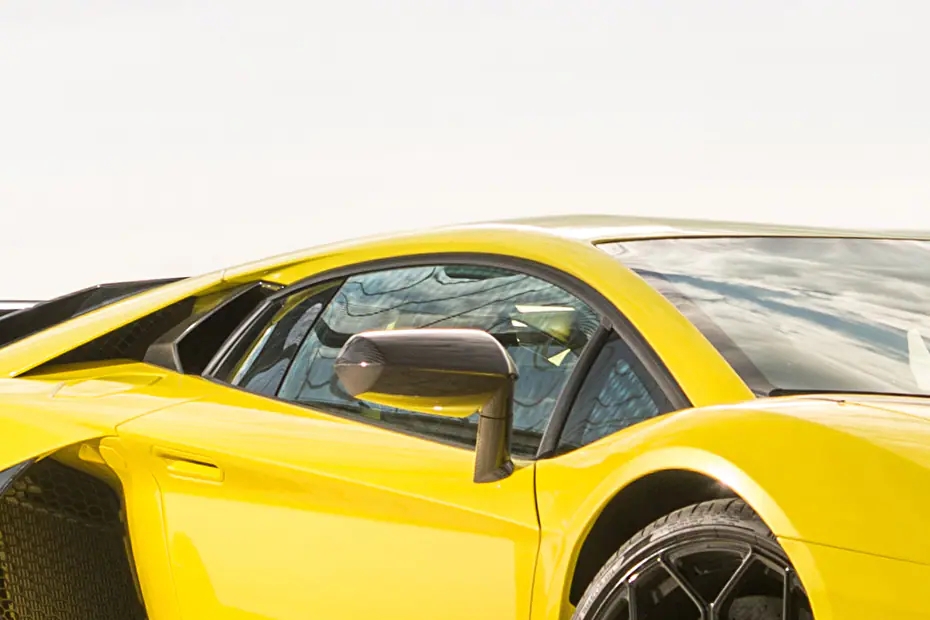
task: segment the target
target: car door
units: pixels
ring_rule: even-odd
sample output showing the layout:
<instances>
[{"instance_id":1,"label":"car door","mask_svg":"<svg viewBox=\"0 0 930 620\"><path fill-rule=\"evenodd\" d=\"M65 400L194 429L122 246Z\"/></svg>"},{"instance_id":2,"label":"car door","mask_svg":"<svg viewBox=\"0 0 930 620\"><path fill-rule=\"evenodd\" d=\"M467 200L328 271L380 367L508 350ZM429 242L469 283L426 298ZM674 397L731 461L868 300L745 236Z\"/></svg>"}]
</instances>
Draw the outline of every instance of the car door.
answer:
<instances>
[{"instance_id":1,"label":"car door","mask_svg":"<svg viewBox=\"0 0 930 620\"><path fill-rule=\"evenodd\" d=\"M126 460L151 469L160 489L165 530L179 603L185 618L288 619L315 617L355 619L365 617L528 618L539 537L534 486L534 457L564 388L600 319L588 305L552 282L514 270L468 264L421 264L373 270L287 289L269 300L234 337L202 379L204 398L150 414L120 426L120 441ZM511 477L480 485L472 481L477 416L458 420L381 406L349 397L333 372L334 357L350 336L365 330L463 326L483 329L496 336L513 358L520 374L515 389L513 448L517 467Z\"/></svg>"}]
</instances>

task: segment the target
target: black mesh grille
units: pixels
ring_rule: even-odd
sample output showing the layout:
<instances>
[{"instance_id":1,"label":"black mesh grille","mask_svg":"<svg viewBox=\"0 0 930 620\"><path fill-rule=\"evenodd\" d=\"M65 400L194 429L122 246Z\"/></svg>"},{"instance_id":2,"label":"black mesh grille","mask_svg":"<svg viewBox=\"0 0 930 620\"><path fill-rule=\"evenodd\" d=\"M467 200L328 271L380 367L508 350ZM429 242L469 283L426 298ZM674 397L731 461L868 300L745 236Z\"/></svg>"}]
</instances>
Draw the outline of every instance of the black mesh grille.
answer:
<instances>
[{"instance_id":1,"label":"black mesh grille","mask_svg":"<svg viewBox=\"0 0 930 620\"><path fill-rule=\"evenodd\" d=\"M142 360L148 347L160 336L190 315L194 306L194 298L188 298L160 310L108 333L46 363L46 365L51 365L123 359Z\"/></svg>"},{"instance_id":2,"label":"black mesh grille","mask_svg":"<svg viewBox=\"0 0 930 620\"><path fill-rule=\"evenodd\" d=\"M134 584L124 541L124 528L120 518L120 503L118 497L106 484L52 460L45 460L32 465L0 498L0 620L144 620L145 614Z\"/></svg>"}]
</instances>

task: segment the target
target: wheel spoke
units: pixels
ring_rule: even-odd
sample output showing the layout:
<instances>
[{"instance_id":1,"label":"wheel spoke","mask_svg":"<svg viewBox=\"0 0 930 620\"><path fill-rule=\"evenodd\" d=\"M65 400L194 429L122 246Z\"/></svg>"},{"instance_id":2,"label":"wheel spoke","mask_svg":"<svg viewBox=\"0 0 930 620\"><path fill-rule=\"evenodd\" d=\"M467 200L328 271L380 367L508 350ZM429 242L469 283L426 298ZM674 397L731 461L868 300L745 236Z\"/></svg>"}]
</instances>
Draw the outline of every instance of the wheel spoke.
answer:
<instances>
[{"instance_id":1,"label":"wheel spoke","mask_svg":"<svg viewBox=\"0 0 930 620\"><path fill-rule=\"evenodd\" d=\"M695 541L684 541L653 553L644 558L603 592L590 617L599 620L657 620L671 613L686 612L690 617L691 609L698 608L700 620L721 620L731 614L741 617L754 617L761 612L765 617L786 620L810 619L807 597L790 564L768 550L745 542L713 540Z\"/></svg>"},{"instance_id":2,"label":"wheel spoke","mask_svg":"<svg viewBox=\"0 0 930 620\"><path fill-rule=\"evenodd\" d=\"M710 620L717 620L717 615L726 600L735 589L741 579L755 560L756 559L751 548L736 570L730 578L724 585L714 601L710 604Z\"/></svg>"},{"instance_id":3,"label":"wheel spoke","mask_svg":"<svg viewBox=\"0 0 930 620\"><path fill-rule=\"evenodd\" d=\"M786 567L783 571L784 582L783 593L783 597L782 616L783 620L795 620L793 610L793 572L790 567Z\"/></svg>"},{"instance_id":4,"label":"wheel spoke","mask_svg":"<svg viewBox=\"0 0 930 620\"><path fill-rule=\"evenodd\" d=\"M699 609L701 614L701 620L710 620L710 608L703 598L687 581L667 555L663 555L658 558L659 563L671 576L679 586Z\"/></svg>"}]
</instances>

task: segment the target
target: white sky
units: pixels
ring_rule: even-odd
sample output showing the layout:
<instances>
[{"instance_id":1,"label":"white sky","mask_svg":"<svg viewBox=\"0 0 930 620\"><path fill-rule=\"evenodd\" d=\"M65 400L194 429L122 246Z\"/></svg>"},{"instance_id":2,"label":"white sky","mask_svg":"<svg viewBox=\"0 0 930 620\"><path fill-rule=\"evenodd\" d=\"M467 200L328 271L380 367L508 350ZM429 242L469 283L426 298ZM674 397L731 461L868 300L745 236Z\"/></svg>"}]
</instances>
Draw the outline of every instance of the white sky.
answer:
<instances>
[{"instance_id":1,"label":"white sky","mask_svg":"<svg viewBox=\"0 0 930 620\"><path fill-rule=\"evenodd\" d=\"M857 226L930 229L929 2L832 0L462 1L158 0L4 0L0 13L0 298L43 298L99 281L190 274L323 242L381 231L495 217L572 212L647 214Z\"/></svg>"}]
</instances>

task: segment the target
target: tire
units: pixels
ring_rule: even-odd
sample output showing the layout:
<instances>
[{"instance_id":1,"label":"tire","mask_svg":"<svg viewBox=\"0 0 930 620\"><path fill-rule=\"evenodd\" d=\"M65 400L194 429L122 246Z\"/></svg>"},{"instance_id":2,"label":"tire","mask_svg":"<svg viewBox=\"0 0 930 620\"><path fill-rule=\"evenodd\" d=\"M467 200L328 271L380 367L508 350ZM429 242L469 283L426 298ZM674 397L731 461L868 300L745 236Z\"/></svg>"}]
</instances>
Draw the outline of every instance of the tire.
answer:
<instances>
[{"instance_id":1,"label":"tire","mask_svg":"<svg viewBox=\"0 0 930 620\"><path fill-rule=\"evenodd\" d=\"M809 620L813 617L807 597L786 555L771 532L749 506L739 499L720 499L691 505L658 519L635 535L610 558L586 589L573 616L573 620L700 620Z\"/></svg>"}]
</instances>

